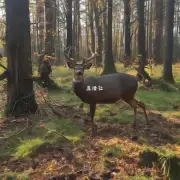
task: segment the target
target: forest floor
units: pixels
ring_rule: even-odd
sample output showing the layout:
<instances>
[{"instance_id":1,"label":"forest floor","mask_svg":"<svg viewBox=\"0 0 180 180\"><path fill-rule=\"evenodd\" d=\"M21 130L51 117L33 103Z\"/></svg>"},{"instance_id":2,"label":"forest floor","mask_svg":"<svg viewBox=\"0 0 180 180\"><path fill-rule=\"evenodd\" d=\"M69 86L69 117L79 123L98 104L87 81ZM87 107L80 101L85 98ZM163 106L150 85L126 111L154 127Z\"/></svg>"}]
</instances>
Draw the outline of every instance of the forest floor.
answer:
<instances>
[{"instance_id":1,"label":"forest floor","mask_svg":"<svg viewBox=\"0 0 180 180\"><path fill-rule=\"evenodd\" d=\"M71 90L72 79L73 71L64 67L53 67L53 74L51 78L59 85L60 90L49 91L41 88L35 83L36 98L39 105L39 109L37 114L22 118L8 118L4 117L3 112L6 101L6 95L2 87L0 103L0 179L29 179L35 180L62 179L66 176L70 179L101 179L120 179L127 180L166 179L179 180L180 178L180 116L180 93L176 88L166 85L160 78L162 69L161 65L153 68L153 88L150 89L140 86L137 93L137 98L146 104L150 120L150 128L147 127L143 113L139 109L138 114L138 126L136 130L131 127L133 122L133 111L129 106L122 102L110 105L98 105L95 120L98 127L98 132L96 137L92 139L89 134L88 128L85 128L83 122L87 118L88 107L86 104L83 110L79 110L80 101ZM173 66L174 76L178 87L180 88L180 63ZM116 64L119 72L127 72L131 74L136 74L132 69L125 69L120 65ZM90 71L84 73L88 76L96 74L94 68ZM6 83L1 81L2 86Z\"/></svg>"}]
</instances>

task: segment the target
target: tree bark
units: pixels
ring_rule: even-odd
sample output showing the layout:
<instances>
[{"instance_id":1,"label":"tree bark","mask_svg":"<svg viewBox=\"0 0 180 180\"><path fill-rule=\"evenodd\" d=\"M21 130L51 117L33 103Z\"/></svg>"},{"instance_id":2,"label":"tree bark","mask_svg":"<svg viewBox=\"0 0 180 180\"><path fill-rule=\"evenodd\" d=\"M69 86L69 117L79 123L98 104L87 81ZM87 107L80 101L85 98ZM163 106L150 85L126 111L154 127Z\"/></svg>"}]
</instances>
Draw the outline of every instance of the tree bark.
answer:
<instances>
[{"instance_id":1,"label":"tree bark","mask_svg":"<svg viewBox=\"0 0 180 180\"><path fill-rule=\"evenodd\" d=\"M77 55L78 53L77 59L79 59L80 47L82 43L81 44L82 40L81 42L82 39L81 34L81 30L80 15L80 4L79 0L76 0L77 8L77 45L76 43L77 51Z\"/></svg>"},{"instance_id":2,"label":"tree bark","mask_svg":"<svg viewBox=\"0 0 180 180\"><path fill-rule=\"evenodd\" d=\"M45 51L46 55L53 56L53 54L55 54L54 38L53 36L54 32L52 31L54 30L53 25L53 6L55 6L55 1L53 0L45 0L45 10L46 26L46 32L45 47Z\"/></svg>"},{"instance_id":3,"label":"tree bark","mask_svg":"<svg viewBox=\"0 0 180 180\"><path fill-rule=\"evenodd\" d=\"M72 48L72 0L67 0L66 4L67 2L67 12L66 16L67 30L67 43L66 47L70 47ZM71 50L69 54L70 57L72 57L72 49Z\"/></svg>"},{"instance_id":4,"label":"tree bark","mask_svg":"<svg viewBox=\"0 0 180 180\"><path fill-rule=\"evenodd\" d=\"M107 43L106 47L107 47L105 51L105 61L104 68L102 74L106 74L115 73L117 72L115 66L113 59L112 44L112 12L113 4L113 0L108 0L108 21L107 38Z\"/></svg>"},{"instance_id":5,"label":"tree bark","mask_svg":"<svg viewBox=\"0 0 180 180\"><path fill-rule=\"evenodd\" d=\"M104 58L103 59L105 64L105 54L107 42L107 28L108 30L107 23L107 13L103 13L103 22L104 36L104 40L103 44L104 42L103 46L104 50L103 51L103 56ZM107 0L103 0L103 2L104 8L107 8Z\"/></svg>"},{"instance_id":6,"label":"tree bark","mask_svg":"<svg viewBox=\"0 0 180 180\"><path fill-rule=\"evenodd\" d=\"M7 115L11 115L18 116L22 114L32 113L36 112L37 108L33 87L33 83L32 79L27 79L25 78L32 74L31 52L30 43L31 43L30 36L30 30L29 7L29 0L19 0L18 3L13 0L5 0L6 12L6 39L7 47L8 69L8 75L7 98L7 107L6 111Z\"/></svg>"},{"instance_id":7,"label":"tree bark","mask_svg":"<svg viewBox=\"0 0 180 180\"><path fill-rule=\"evenodd\" d=\"M57 30L56 43L57 41L56 50L56 60L55 65L58 65L56 66L63 64L64 62L61 58L61 49L62 45L60 33L60 21L61 20L57 19ZM60 11L59 7L60 9L59 1L57 1L57 12L56 10L57 13L56 14L58 18L60 15ZM72 44L71 45L72 47Z\"/></svg>"},{"instance_id":8,"label":"tree bark","mask_svg":"<svg viewBox=\"0 0 180 180\"><path fill-rule=\"evenodd\" d=\"M98 41L97 53L100 55L96 58L97 60L97 66L100 66L102 63L102 27L100 23L98 8L97 6L99 5L97 3L99 2L95 2L93 3L94 7L95 20L96 28L96 29Z\"/></svg>"},{"instance_id":9,"label":"tree bark","mask_svg":"<svg viewBox=\"0 0 180 180\"><path fill-rule=\"evenodd\" d=\"M162 55L161 48L162 44L163 24L163 0L156 0L156 1L155 18L156 23L155 30L155 41L154 50L155 60L157 64L161 64L162 62L162 58L161 53Z\"/></svg>"},{"instance_id":10,"label":"tree bark","mask_svg":"<svg viewBox=\"0 0 180 180\"><path fill-rule=\"evenodd\" d=\"M86 16L86 49L88 57L90 54L88 46L89 46L89 29L88 25L89 19L88 15L89 11L89 0L86 0L87 11Z\"/></svg>"},{"instance_id":11,"label":"tree bark","mask_svg":"<svg viewBox=\"0 0 180 180\"><path fill-rule=\"evenodd\" d=\"M42 0L36 0L36 13L37 17L36 15L38 26L38 36L39 34L38 38L39 38L38 44L38 48L39 54L44 48L44 1Z\"/></svg>"},{"instance_id":12,"label":"tree bark","mask_svg":"<svg viewBox=\"0 0 180 180\"><path fill-rule=\"evenodd\" d=\"M91 39L91 48L94 53L95 51L95 38L94 25L93 10L93 4L92 0L90 0L89 6L90 6L89 10L90 8L89 17L90 25Z\"/></svg>"},{"instance_id":13,"label":"tree bark","mask_svg":"<svg viewBox=\"0 0 180 180\"><path fill-rule=\"evenodd\" d=\"M148 40L148 56L151 57L152 55L152 13L153 15L152 6L153 2L152 1L154 0L151 0L149 1L150 5L150 10L149 17L150 15L149 20L149 26L148 29L149 27L148 33L149 31L148 37L149 35Z\"/></svg>"},{"instance_id":14,"label":"tree bark","mask_svg":"<svg viewBox=\"0 0 180 180\"><path fill-rule=\"evenodd\" d=\"M166 33L165 50L165 57L163 65L163 79L168 82L170 83L174 83L174 80L172 72L172 68L173 50L173 36L174 18L174 5L175 1L173 0L168 0L166 1L167 5L167 9L166 24Z\"/></svg>"},{"instance_id":15,"label":"tree bark","mask_svg":"<svg viewBox=\"0 0 180 180\"><path fill-rule=\"evenodd\" d=\"M142 73L144 72L144 68L146 63L145 44L145 33L144 18L144 0L138 0L137 3L137 8L138 10L137 14L138 24L138 54L141 55L140 64L140 72Z\"/></svg>"},{"instance_id":16,"label":"tree bark","mask_svg":"<svg viewBox=\"0 0 180 180\"><path fill-rule=\"evenodd\" d=\"M131 50L130 45L131 41L130 28L130 17L131 13L130 4L130 0L124 0L124 14L125 30L125 55L129 57L131 56Z\"/></svg>"}]
</instances>

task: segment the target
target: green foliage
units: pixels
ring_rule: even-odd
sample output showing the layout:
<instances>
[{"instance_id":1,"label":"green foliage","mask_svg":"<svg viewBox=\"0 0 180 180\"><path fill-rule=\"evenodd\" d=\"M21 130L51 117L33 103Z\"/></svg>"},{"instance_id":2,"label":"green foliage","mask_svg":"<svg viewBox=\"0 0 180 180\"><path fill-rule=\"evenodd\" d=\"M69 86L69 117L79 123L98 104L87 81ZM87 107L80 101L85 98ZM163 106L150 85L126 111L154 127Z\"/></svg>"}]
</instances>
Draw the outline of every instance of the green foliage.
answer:
<instances>
[{"instance_id":1,"label":"green foliage","mask_svg":"<svg viewBox=\"0 0 180 180\"><path fill-rule=\"evenodd\" d=\"M150 167L150 168L155 164L160 168L165 176L169 177L170 180L180 179L180 170L179 172L180 166L180 157L174 152L165 147L164 148L160 148L156 149L151 147L148 147L148 149L146 149L141 153L140 154L141 161L141 165L146 167Z\"/></svg>"},{"instance_id":2,"label":"green foliage","mask_svg":"<svg viewBox=\"0 0 180 180\"><path fill-rule=\"evenodd\" d=\"M180 157L172 156L173 157L168 157L162 156L159 161L160 162L161 168L163 172L163 174L167 176L167 178L168 176L170 180L180 179Z\"/></svg>"},{"instance_id":3,"label":"green foliage","mask_svg":"<svg viewBox=\"0 0 180 180\"><path fill-rule=\"evenodd\" d=\"M76 142L80 140L83 135L84 137L84 132L83 132L78 128L82 128L74 124L71 120L67 119L63 119L54 118L53 121L45 120L43 121L45 125L50 131L46 131L44 135L45 139L49 142L54 143L60 140L62 140L62 136L60 134L61 132L65 136L70 140L74 142Z\"/></svg>"},{"instance_id":4,"label":"green foliage","mask_svg":"<svg viewBox=\"0 0 180 180\"><path fill-rule=\"evenodd\" d=\"M2 131L0 145L0 159L3 160L13 155L17 158L26 158L37 152L42 147L47 144L53 145L61 143L65 140L61 135L61 133L70 140L75 143L80 141L84 137L85 133L83 132L84 128L82 124L73 122L73 114L67 118L63 117L58 117L54 115L49 108L43 104L45 102L39 102L41 111L43 111L42 116L33 116L34 118L31 130L31 135L29 135L29 130L22 132L17 135L13 136L5 141L2 140L4 135ZM160 79L162 70L162 66L156 66L153 71L154 72L153 79L153 89L148 89L140 86L135 97L144 102L148 111L156 111L165 118L180 118L180 111L176 108L180 107L180 92L178 91L171 85L167 87L162 87L164 82ZM52 103L57 104L64 104L70 107L74 106L76 111L81 102L79 98L74 94L71 87L72 85L73 71L62 67L53 67L54 70L52 78L62 89L57 91L50 91L49 96ZM100 122L101 124L106 123L111 124L116 123L123 124L122 128L125 132L128 129L123 129L130 126L124 126L127 124L131 124L133 121L133 111L130 106L120 102L116 104L106 105L98 105L95 117L95 120ZM149 139L150 138L140 132L138 140L143 145L140 147L144 150L152 151L158 155L158 163L165 175L172 179L174 178L174 173L179 180L178 168L179 158L175 151L171 150L171 148L166 146L159 148L153 148ZM125 140L125 144L105 145L102 150L102 157L100 160L103 166L105 161L111 164L111 160L115 159L121 161L123 161L129 154L126 149L131 147L130 143ZM171 143L177 143L178 141L168 132L162 130L158 135L160 139L165 140ZM17 123L16 127L8 125L8 127L11 131L5 133L7 137L17 133L19 131L26 125L19 125ZM180 82L179 65L173 65L173 70L177 84L180 88ZM116 67L119 71L135 75L136 72L132 68L124 69L121 64L117 64ZM137 174L139 176L130 177L130 179L139 180L139 179L146 180L154 179L150 177L145 177L143 173ZM28 176L28 173L24 175L11 173L7 171L7 175L15 177L18 179L21 175L25 180ZM138 111L137 118L138 123L144 120L144 116L142 112ZM95 70L94 68L89 71L85 72L86 76L95 75ZM140 149L136 153L138 144L133 142L135 151L134 154L139 154ZM40 128L39 120L41 120L45 126L45 128ZM89 113L89 107L85 104L84 110ZM80 122L85 117L79 117ZM108 154L114 158L107 158ZM59 110L63 113L63 108ZM179 131L177 128L177 135ZM80 115L77 111L77 115Z\"/></svg>"},{"instance_id":5,"label":"green foliage","mask_svg":"<svg viewBox=\"0 0 180 180\"><path fill-rule=\"evenodd\" d=\"M62 119L60 120L56 118L56 119L50 121L48 120L43 121L44 124L47 129L41 129L37 126L35 126L32 130L33 136L38 137L33 139L21 141L21 142L17 147L15 151L14 156L17 158L22 158L30 156L31 154L36 152L40 146L46 143L50 143L53 144L59 141L60 141L64 140L60 133L63 132L64 136L65 136L70 140L73 142L76 142L80 140L80 139L84 134L83 132L78 129L78 127L73 124L72 121L71 121L67 119Z\"/></svg>"},{"instance_id":6,"label":"green foliage","mask_svg":"<svg viewBox=\"0 0 180 180\"><path fill-rule=\"evenodd\" d=\"M171 113L171 117L175 117L179 116L180 118L180 113L179 113L173 108L176 106L180 106L180 100L179 102L180 97L180 93L179 92L175 93L166 92L159 90L154 91L150 91L140 90L142 91L138 91L137 95L138 99L144 102L145 102L147 108L156 111L158 111L162 113L162 116L167 117L168 113L170 115ZM176 113L175 114L175 115L172 114Z\"/></svg>"},{"instance_id":7,"label":"green foliage","mask_svg":"<svg viewBox=\"0 0 180 180\"><path fill-rule=\"evenodd\" d=\"M18 146L15 152L14 156L17 158L23 158L28 156L32 154L31 153L37 152L36 151L39 147L40 146L44 143L45 143L44 140L43 140L39 138L34 138L36 139L27 140L23 141L21 145Z\"/></svg>"}]
</instances>

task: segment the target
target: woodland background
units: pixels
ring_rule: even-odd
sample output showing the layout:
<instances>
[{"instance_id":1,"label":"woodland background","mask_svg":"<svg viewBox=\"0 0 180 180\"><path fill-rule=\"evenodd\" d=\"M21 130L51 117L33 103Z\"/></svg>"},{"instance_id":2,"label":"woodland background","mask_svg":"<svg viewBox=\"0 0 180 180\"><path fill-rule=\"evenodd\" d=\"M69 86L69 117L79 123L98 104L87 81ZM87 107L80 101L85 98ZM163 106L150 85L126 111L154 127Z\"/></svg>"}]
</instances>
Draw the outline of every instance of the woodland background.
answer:
<instances>
[{"instance_id":1,"label":"woodland background","mask_svg":"<svg viewBox=\"0 0 180 180\"><path fill-rule=\"evenodd\" d=\"M179 59L180 53L179 49L180 45L180 0L72 0L18 0L18 4L16 0L0 0L0 51L3 56L0 62L1 70L0 83L1 87L0 112L0 179L53 179L57 178L62 179L66 177L73 179L132 179L136 180L157 179L169 179L176 180L180 179L180 131L179 127L180 113L180 64ZM132 109L122 102L115 104L98 106L95 118L99 127L98 136L93 139L89 138L88 129L84 129L83 122L87 117L88 108L86 105L83 111L79 109L80 100L76 97L71 88L71 84L73 76L73 70L68 69L65 65L64 49L71 46L70 56L78 60L83 56L90 56L89 47L99 55L94 62L94 67L85 73L86 76L96 76L101 74L108 74L116 72L125 72L135 76L137 72L134 67L135 60L140 54L141 71L148 67L147 71L152 79L153 88L148 88L141 84L137 93L137 98L145 102L149 113L150 121L150 128L146 127L142 111L138 115L138 127L136 131L131 128L133 114ZM39 76L38 67L42 62L42 56L52 64L52 73L50 77L53 82L53 86L44 88L35 80ZM130 63L126 66L127 58ZM34 79L29 77L33 75Z\"/></svg>"}]
</instances>

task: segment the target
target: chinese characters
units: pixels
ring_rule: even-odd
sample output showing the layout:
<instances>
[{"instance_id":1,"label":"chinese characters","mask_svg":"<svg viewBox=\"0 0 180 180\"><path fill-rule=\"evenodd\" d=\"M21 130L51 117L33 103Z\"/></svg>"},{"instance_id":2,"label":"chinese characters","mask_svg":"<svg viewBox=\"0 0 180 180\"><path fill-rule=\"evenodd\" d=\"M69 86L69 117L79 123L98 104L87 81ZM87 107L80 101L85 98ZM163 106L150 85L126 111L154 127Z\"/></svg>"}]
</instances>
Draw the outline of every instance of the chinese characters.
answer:
<instances>
[{"instance_id":1,"label":"chinese characters","mask_svg":"<svg viewBox=\"0 0 180 180\"><path fill-rule=\"evenodd\" d=\"M103 87L101 86L87 86L86 92L87 91L103 91Z\"/></svg>"}]
</instances>

